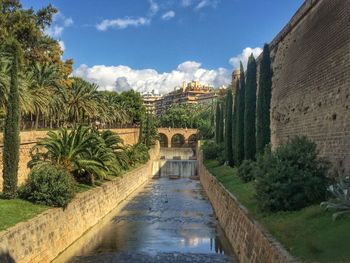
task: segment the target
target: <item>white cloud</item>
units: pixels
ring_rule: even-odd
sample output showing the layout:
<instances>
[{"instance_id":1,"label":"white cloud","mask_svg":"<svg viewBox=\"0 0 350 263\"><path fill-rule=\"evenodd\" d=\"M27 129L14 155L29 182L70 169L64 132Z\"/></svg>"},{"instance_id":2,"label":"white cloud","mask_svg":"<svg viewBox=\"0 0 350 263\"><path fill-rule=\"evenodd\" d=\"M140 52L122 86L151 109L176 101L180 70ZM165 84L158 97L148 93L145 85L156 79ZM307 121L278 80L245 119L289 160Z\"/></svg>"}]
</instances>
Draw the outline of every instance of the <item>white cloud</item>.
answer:
<instances>
[{"instance_id":1,"label":"white cloud","mask_svg":"<svg viewBox=\"0 0 350 263\"><path fill-rule=\"evenodd\" d=\"M45 28L44 32L51 37L55 38L59 38L62 36L64 29L73 25L74 23L73 19L69 17L70 18L65 17L63 13L59 12L60 13L55 14L53 18L53 22L51 26L46 28Z\"/></svg>"},{"instance_id":2,"label":"white cloud","mask_svg":"<svg viewBox=\"0 0 350 263\"><path fill-rule=\"evenodd\" d=\"M199 10L205 7L211 7L216 8L218 4L218 0L202 0L196 5L195 10Z\"/></svg>"},{"instance_id":3,"label":"white cloud","mask_svg":"<svg viewBox=\"0 0 350 263\"><path fill-rule=\"evenodd\" d=\"M188 81L196 80L208 85L216 87L229 84L230 82L230 73L227 69L221 68L210 70L202 68L200 63L193 61L186 61L178 66L177 69L170 72L159 73L153 69L146 69L136 70L124 65L114 66L97 65L90 67L86 65L81 65L74 71L73 75L83 78L99 85L100 89L107 90L124 91L132 88L133 89L140 92L146 92L154 90L163 94L173 90L176 87L181 85L183 81Z\"/></svg>"},{"instance_id":4,"label":"white cloud","mask_svg":"<svg viewBox=\"0 0 350 263\"><path fill-rule=\"evenodd\" d=\"M162 17L163 20L169 20L175 17L175 13L172 9L171 11L169 11L163 14Z\"/></svg>"},{"instance_id":5,"label":"white cloud","mask_svg":"<svg viewBox=\"0 0 350 263\"><path fill-rule=\"evenodd\" d=\"M62 51L65 51L65 45L64 41L60 40L62 41L58 41L58 42L60 46Z\"/></svg>"},{"instance_id":6,"label":"white cloud","mask_svg":"<svg viewBox=\"0 0 350 263\"><path fill-rule=\"evenodd\" d=\"M182 0L181 3L182 6L187 7L192 5L193 4L193 0Z\"/></svg>"},{"instance_id":7,"label":"white cloud","mask_svg":"<svg viewBox=\"0 0 350 263\"><path fill-rule=\"evenodd\" d=\"M53 38L57 38L61 37L62 33L63 33L64 27L55 25L56 26L51 26L45 29L45 33L51 37Z\"/></svg>"},{"instance_id":8,"label":"white cloud","mask_svg":"<svg viewBox=\"0 0 350 263\"><path fill-rule=\"evenodd\" d=\"M235 69L240 67L240 61L242 61L244 68L246 68L249 56L252 54L253 54L256 59L261 53L262 53L263 49L259 47L254 48L246 47L247 48L243 49L242 53L234 57L230 58L229 62L233 67Z\"/></svg>"},{"instance_id":9,"label":"white cloud","mask_svg":"<svg viewBox=\"0 0 350 263\"><path fill-rule=\"evenodd\" d=\"M150 7L149 10L149 15L152 16L153 16L158 13L159 9L159 7L157 3L153 0L149 0Z\"/></svg>"},{"instance_id":10,"label":"white cloud","mask_svg":"<svg viewBox=\"0 0 350 263\"><path fill-rule=\"evenodd\" d=\"M107 20L109 19L104 20L99 24L96 25L96 28L100 31L105 31L110 28L124 29L130 26L137 27L145 25L147 25L150 23L150 19L142 17L141 17L133 19L134 18L128 18L120 19L120 18L113 20Z\"/></svg>"}]
</instances>

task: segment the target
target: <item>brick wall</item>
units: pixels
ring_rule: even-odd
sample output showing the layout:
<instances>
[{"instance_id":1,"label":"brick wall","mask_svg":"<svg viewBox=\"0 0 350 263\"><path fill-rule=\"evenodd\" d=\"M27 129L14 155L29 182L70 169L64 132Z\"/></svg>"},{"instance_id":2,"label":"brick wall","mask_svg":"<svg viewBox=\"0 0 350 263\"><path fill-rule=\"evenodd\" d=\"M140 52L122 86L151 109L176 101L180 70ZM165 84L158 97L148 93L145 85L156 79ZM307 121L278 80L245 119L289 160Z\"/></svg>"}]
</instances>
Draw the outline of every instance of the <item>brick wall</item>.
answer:
<instances>
[{"instance_id":1,"label":"brick wall","mask_svg":"<svg viewBox=\"0 0 350 263\"><path fill-rule=\"evenodd\" d=\"M292 19L270 44L273 70L274 71L271 110L271 119L272 143L274 147L279 143L295 135L306 135L317 143L321 156L325 156L333 163L335 168L350 171L350 14L350 1L342 0L306 0L303 5Z\"/></svg>"},{"instance_id":2,"label":"brick wall","mask_svg":"<svg viewBox=\"0 0 350 263\"><path fill-rule=\"evenodd\" d=\"M246 208L239 203L237 199L222 186L215 177L210 174L203 164L201 152L198 157L198 172L200 179L202 185L214 209L216 215L220 224L232 246L240 262L247 263L277 263L298 262L296 259L292 258L286 250L262 227L255 221Z\"/></svg>"},{"instance_id":3,"label":"brick wall","mask_svg":"<svg viewBox=\"0 0 350 263\"><path fill-rule=\"evenodd\" d=\"M30 160L30 150L35 144L38 140L40 138L46 137L47 131L24 131L20 133L21 144L20 147L20 157L18 175L18 184L20 185L24 183L27 178L29 171L27 164ZM137 143L139 135L139 128L127 128L125 129L110 129L114 132L118 133L120 137L124 140L124 143L132 145ZM0 193L2 190L2 185L3 179L2 175L3 165L2 161L3 139L3 135L4 134L0 133Z\"/></svg>"},{"instance_id":4,"label":"brick wall","mask_svg":"<svg viewBox=\"0 0 350 263\"><path fill-rule=\"evenodd\" d=\"M159 160L159 145L156 145L150 152L151 159L148 163L130 172L122 177L119 177L112 181L106 183L101 186L77 195L67 208L53 208L39 215L27 222L23 222L5 231L0 232L0 262L34 263L46 263L52 260L89 229L96 224L130 194L149 180L153 175L153 161ZM2 255L8 254L14 261L7 261Z\"/></svg>"}]
</instances>

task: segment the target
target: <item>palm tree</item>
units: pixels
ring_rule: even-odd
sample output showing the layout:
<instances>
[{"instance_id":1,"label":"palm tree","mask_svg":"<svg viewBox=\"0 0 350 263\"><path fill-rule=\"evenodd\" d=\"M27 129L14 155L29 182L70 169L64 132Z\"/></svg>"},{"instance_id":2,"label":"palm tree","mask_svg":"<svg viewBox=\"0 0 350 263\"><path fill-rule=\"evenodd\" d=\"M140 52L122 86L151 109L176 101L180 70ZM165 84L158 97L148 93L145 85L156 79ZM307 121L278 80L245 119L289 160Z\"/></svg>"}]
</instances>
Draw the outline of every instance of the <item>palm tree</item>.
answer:
<instances>
[{"instance_id":1,"label":"palm tree","mask_svg":"<svg viewBox=\"0 0 350 263\"><path fill-rule=\"evenodd\" d=\"M31 168L38 164L46 163L50 163L66 169L77 179L84 177L87 178L91 178L95 176L99 178L104 178L116 169L111 166L113 160L113 152L105 149L104 140L97 136L96 132L90 128L79 125L75 127L69 132L67 128L62 128L57 132L50 131L47 138L42 139L37 145L32 148L31 152L32 160L27 164Z\"/></svg>"}]
</instances>

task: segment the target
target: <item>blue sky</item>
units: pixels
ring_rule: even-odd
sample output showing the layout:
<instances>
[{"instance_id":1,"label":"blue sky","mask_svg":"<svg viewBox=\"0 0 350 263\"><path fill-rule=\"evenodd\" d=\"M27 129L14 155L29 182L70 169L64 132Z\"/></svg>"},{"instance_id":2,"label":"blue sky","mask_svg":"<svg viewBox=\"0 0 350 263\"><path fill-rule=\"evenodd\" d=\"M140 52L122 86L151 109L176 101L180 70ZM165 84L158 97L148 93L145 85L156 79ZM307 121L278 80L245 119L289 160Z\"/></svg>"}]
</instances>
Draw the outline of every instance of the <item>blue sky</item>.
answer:
<instances>
[{"instance_id":1,"label":"blue sky","mask_svg":"<svg viewBox=\"0 0 350 263\"><path fill-rule=\"evenodd\" d=\"M239 59L244 59L252 50L256 55L265 42L270 42L274 37L290 19L303 2L302 0L283 1L279 0L72 0L22 0L24 6L37 8L51 3L60 10L51 28L47 29L47 33L61 41L65 49L64 58L73 58L75 62L75 74L97 83L104 89L125 90L131 88L141 91L147 91L154 89L162 93L170 90L183 81L194 79L216 86L229 83L229 74L236 65Z\"/></svg>"}]
</instances>

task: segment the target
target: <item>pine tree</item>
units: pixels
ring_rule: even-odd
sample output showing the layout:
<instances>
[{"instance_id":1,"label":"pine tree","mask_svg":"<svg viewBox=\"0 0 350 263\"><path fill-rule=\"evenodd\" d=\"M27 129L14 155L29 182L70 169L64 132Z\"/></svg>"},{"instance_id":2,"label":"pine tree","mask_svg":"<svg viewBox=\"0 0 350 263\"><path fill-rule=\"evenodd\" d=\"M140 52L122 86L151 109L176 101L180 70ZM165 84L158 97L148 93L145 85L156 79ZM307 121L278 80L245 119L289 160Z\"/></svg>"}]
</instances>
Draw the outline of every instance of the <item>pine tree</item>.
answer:
<instances>
[{"instance_id":1,"label":"pine tree","mask_svg":"<svg viewBox=\"0 0 350 263\"><path fill-rule=\"evenodd\" d=\"M257 86L256 67L256 62L252 53L248 60L247 71L247 77L245 91L245 103L244 126L244 143L245 159L250 160L254 160L256 152L256 90Z\"/></svg>"},{"instance_id":2,"label":"pine tree","mask_svg":"<svg viewBox=\"0 0 350 263\"><path fill-rule=\"evenodd\" d=\"M243 66L241 61L240 66L240 79L237 85L238 85L237 92L237 107L236 128L236 134L237 142L236 140L237 161L237 165L241 164L244 159L244 125L245 103L245 75Z\"/></svg>"},{"instance_id":3,"label":"pine tree","mask_svg":"<svg viewBox=\"0 0 350 263\"><path fill-rule=\"evenodd\" d=\"M10 83L10 87L6 115L4 131L3 165L3 192L5 198L15 198L17 194L17 190L19 154L20 136L19 138L20 128L20 109L19 98L18 75L20 64L21 52L18 41L12 40L9 47L13 58L10 75L11 78Z\"/></svg>"},{"instance_id":4,"label":"pine tree","mask_svg":"<svg viewBox=\"0 0 350 263\"><path fill-rule=\"evenodd\" d=\"M216 106L215 123L215 140L218 145L219 141L219 139L220 135L219 137L220 129L220 106L219 101L217 101Z\"/></svg>"},{"instance_id":5,"label":"pine tree","mask_svg":"<svg viewBox=\"0 0 350 263\"><path fill-rule=\"evenodd\" d=\"M265 146L270 143L271 130L270 132L270 107L271 97L272 77L271 62L270 57L270 53L268 44L265 44L264 47L263 56L262 60L260 64L259 83L258 95L257 102L257 122L256 129L257 127L256 142L256 147L257 153L263 153Z\"/></svg>"},{"instance_id":6,"label":"pine tree","mask_svg":"<svg viewBox=\"0 0 350 263\"><path fill-rule=\"evenodd\" d=\"M232 139L232 113L233 101L232 90L229 86L227 89L226 100L226 112L225 117L226 115L225 126L225 142L226 162L227 160L229 166L233 166L234 165L233 158L233 151L232 146L233 148Z\"/></svg>"}]
</instances>

